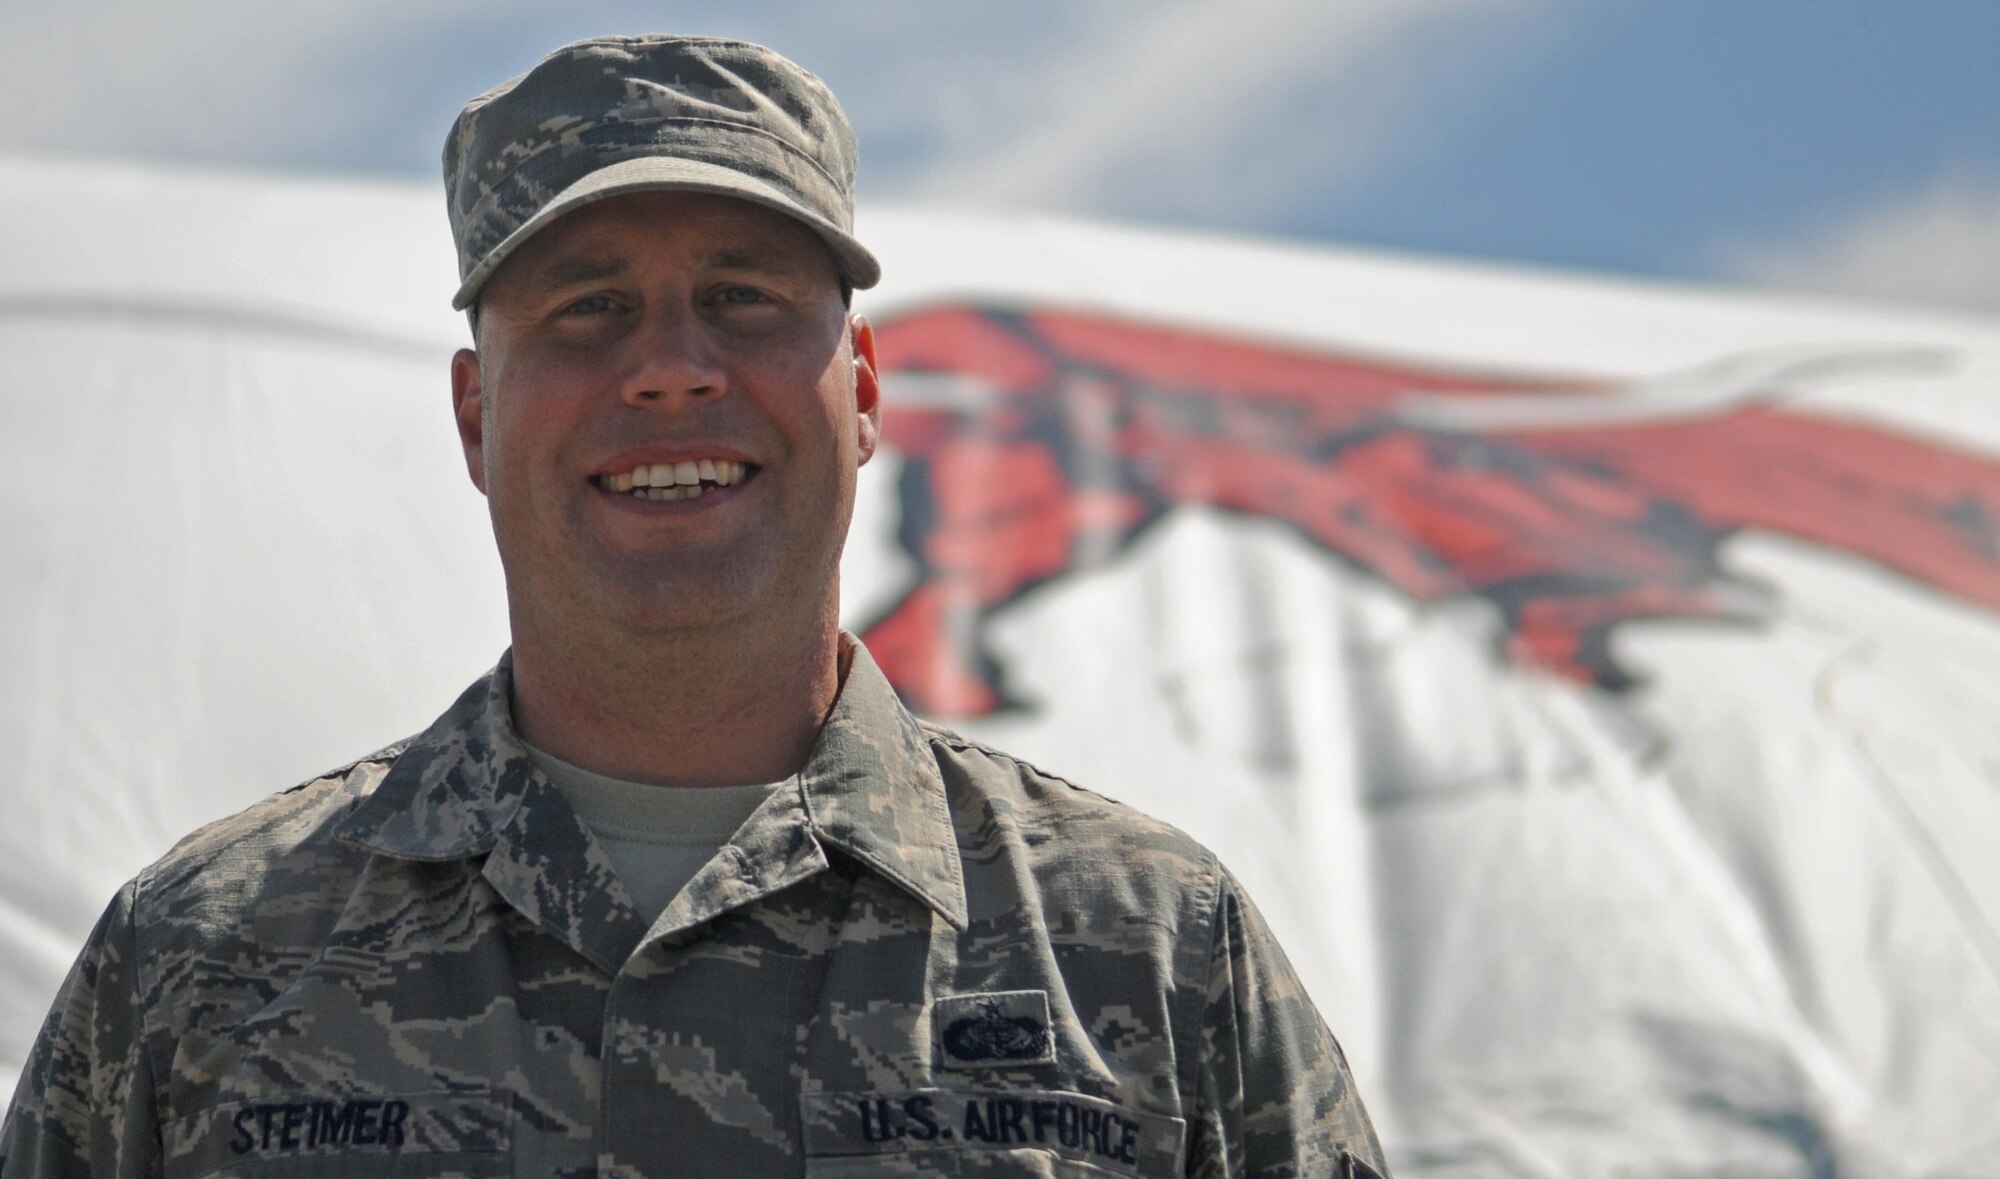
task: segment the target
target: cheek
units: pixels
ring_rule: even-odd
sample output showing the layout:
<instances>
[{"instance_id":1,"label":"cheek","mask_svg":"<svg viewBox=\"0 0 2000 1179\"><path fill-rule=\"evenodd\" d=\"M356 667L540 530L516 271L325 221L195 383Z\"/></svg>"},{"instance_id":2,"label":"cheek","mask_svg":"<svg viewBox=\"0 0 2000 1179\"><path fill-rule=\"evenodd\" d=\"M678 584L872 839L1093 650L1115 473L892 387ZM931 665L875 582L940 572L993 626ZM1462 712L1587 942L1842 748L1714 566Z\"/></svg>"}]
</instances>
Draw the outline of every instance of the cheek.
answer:
<instances>
[{"instance_id":1,"label":"cheek","mask_svg":"<svg viewBox=\"0 0 2000 1179\"><path fill-rule=\"evenodd\" d=\"M834 435L838 441L851 444L857 412L854 378L851 368L843 353L834 362L802 376L801 384L814 389L810 411L817 429Z\"/></svg>"},{"instance_id":2,"label":"cheek","mask_svg":"<svg viewBox=\"0 0 2000 1179\"><path fill-rule=\"evenodd\" d=\"M814 403L813 433L825 452L842 465L852 465L855 460L858 436L855 411L846 390L834 389L828 391Z\"/></svg>"},{"instance_id":3,"label":"cheek","mask_svg":"<svg viewBox=\"0 0 2000 1179\"><path fill-rule=\"evenodd\" d=\"M499 465L518 478L524 470L557 455L575 431L579 415L588 404L576 383L553 379L552 373L521 373L495 398L497 413L489 417L491 425L485 436L489 466Z\"/></svg>"}]
</instances>

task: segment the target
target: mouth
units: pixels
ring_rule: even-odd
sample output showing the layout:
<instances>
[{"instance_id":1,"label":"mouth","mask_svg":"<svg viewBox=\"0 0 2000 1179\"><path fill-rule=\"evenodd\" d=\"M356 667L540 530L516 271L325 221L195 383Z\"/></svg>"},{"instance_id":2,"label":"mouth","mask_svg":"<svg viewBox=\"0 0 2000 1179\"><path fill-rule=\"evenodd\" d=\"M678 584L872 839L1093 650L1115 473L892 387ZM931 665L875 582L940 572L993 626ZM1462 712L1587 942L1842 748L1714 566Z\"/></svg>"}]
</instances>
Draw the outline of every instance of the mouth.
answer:
<instances>
[{"instance_id":1,"label":"mouth","mask_svg":"<svg viewBox=\"0 0 2000 1179\"><path fill-rule=\"evenodd\" d=\"M692 500L719 490L740 485L753 478L761 469L755 464L725 459L701 459L637 465L628 470L592 475L589 481L602 491L650 501Z\"/></svg>"}]
</instances>

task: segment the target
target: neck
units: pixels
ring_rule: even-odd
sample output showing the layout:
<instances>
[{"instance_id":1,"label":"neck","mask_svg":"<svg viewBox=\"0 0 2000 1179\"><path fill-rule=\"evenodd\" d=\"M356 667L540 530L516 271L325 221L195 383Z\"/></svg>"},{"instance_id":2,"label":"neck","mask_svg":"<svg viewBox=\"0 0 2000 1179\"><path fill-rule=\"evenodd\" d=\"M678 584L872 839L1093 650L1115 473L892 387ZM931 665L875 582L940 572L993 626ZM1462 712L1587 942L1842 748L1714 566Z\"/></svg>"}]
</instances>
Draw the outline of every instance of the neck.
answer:
<instances>
[{"instance_id":1,"label":"neck","mask_svg":"<svg viewBox=\"0 0 2000 1179\"><path fill-rule=\"evenodd\" d=\"M831 608L802 627L761 625L636 638L628 634L553 634L518 612L513 617L513 706L516 729L525 740L564 761L614 778L667 785L741 785L781 781L801 768L838 693L842 675L837 620Z\"/></svg>"}]
</instances>

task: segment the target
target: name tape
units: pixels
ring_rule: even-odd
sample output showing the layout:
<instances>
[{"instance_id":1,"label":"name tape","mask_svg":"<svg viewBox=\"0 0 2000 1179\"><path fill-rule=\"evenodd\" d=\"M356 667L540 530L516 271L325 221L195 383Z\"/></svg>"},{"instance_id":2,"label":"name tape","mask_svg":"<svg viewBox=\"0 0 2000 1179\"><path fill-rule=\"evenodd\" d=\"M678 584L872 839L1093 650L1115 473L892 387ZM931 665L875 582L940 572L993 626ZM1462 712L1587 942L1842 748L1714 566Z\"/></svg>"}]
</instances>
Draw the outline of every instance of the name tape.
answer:
<instances>
[{"instance_id":1,"label":"name tape","mask_svg":"<svg viewBox=\"0 0 2000 1179\"><path fill-rule=\"evenodd\" d=\"M510 1149L511 1111L505 1102L488 1093L431 1093L407 1094L326 1095L304 1094L276 1099L235 1102L206 1109L167 1127L163 1136L169 1162L201 1171L254 1159L321 1154L467 1152L495 1152Z\"/></svg>"}]
</instances>

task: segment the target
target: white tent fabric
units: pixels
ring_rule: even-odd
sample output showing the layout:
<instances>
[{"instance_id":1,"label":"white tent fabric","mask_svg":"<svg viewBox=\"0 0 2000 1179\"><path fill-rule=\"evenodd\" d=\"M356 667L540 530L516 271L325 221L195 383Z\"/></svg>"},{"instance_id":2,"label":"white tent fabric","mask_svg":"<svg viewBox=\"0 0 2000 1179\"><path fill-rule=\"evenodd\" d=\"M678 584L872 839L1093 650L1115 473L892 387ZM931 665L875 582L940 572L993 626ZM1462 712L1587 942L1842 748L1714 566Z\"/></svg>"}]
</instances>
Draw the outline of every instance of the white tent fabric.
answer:
<instances>
[{"instance_id":1,"label":"white tent fabric","mask_svg":"<svg viewBox=\"0 0 2000 1179\"><path fill-rule=\"evenodd\" d=\"M859 303L883 328L895 447L867 470L845 570L847 612L912 696L967 731L1186 827L1240 872L1344 1041L1401 1176L2000 1176L2000 500L2000 323L1056 221L898 211L863 217L888 279ZM451 436L444 362L463 338L440 199L430 191L296 178L8 159L0 181L0 746L16 751L0 837L0 1074L16 1071L76 946L115 888L189 829L425 725L505 644L498 561ZM1352 498L1335 514L1301 493L1326 486Z\"/></svg>"}]
</instances>

